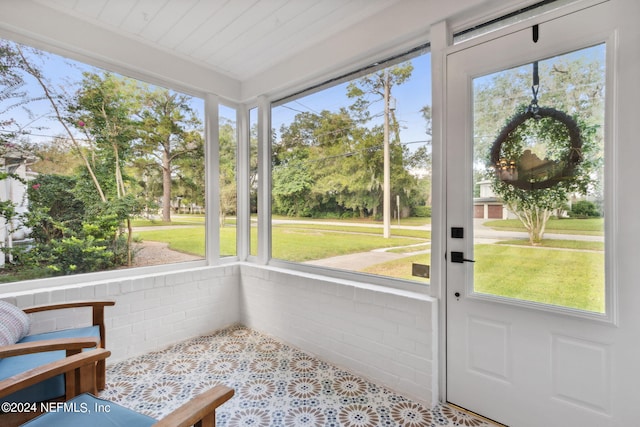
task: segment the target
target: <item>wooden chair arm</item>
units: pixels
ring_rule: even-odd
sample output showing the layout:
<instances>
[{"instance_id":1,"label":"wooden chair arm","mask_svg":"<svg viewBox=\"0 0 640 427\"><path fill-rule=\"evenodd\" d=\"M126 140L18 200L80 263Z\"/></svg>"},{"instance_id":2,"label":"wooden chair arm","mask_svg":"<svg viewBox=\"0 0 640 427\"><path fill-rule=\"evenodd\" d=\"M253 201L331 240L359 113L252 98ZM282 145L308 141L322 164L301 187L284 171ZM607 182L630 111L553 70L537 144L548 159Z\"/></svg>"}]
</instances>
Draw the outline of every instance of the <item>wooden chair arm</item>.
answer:
<instances>
[{"instance_id":1,"label":"wooden chair arm","mask_svg":"<svg viewBox=\"0 0 640 427\"><path fill-rule=\"evenodd\" d=\"M3 358L43 352L63 350L67 351L67 356L79 353L85 348L99 347L100 341L98 337L83 337L79 338L60 338L21 343L14 344L0 347L0 359Z\"/></svg>"},{"instance_id":2,"label":"wooden chair arm","mask_svg":"<svg viewBox=\"0 0 640 427\"><path fill-rule=\"evenodd\" d=\"M215 409L234 396L234 390L224 385L218 385L203 393L179 407L154 425L154 427L185 427L194 425L201 427L211 427L215 426Z\"/></svg>"},{"instance_id":3,"label":"wooden chair arm","mask_svg":"<svg viewBox=\"0 0 640 427\"><path fill-rule=\"evenodd\" d=\"M21 373L0 381L0 397L4 397L25 388L47 379L65 373L67 386L72 385L72 390L67 392L66 398L68 399L82 393L87 392L95 393L96 386L95 381L96 363L101 360L105 360L111 354L110 351L98 348L98 349L80 353Z\"/></svg>"},{"instance_id":4,"label":"wooden chair arm","mask_svg":"<svg viewBox=\"0 0 640 427\"><path fill-rule=\"evenodd\" d=\"M100 307L104 308L106 306L114 306L116 302L112 301L102 300L98 301L88 300L86 301L79 301L42 305L30 307L23 309L24 312L28 314L38 312L52 310L86 307L100 308Z\"/></svg>"}]
</instances>

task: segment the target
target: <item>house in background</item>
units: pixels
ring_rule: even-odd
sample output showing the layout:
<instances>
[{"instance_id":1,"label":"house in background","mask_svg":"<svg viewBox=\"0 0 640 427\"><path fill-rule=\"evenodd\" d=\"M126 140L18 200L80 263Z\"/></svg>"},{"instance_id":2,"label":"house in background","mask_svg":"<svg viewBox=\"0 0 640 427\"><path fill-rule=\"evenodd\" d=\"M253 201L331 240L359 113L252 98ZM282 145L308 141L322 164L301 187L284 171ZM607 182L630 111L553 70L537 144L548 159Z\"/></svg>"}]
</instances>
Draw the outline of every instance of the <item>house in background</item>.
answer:
<instances>
[{"instance_id":1,"label":"house in background","mask_svg":"<svg viewBox=\"0 0 640 427\"><path fill-rule=\"evenodd\" d=\"M19 215L27 212L28 208L27 188L28 182L34 178L34 173L29 170L29 166L35 160L33 156L16 149L10 149L3 154L0 158L0 171L11 175L0 181L0 201L10 201L13 205L15 210L15 214ZM16 217L10 221L3 217L0 217L0 248L10 248L17 244L22 244L27 243L29 231ZM0 267L4 265L6 261L5 256L1 254L0 259Z\"/></svg>"},{"instance_id":2,"label":"house in background","mask_svg":"<svg viewBox=\"0 0 640 427\"><path fill-rule=\"evenodd\" d=\"M474 218L479 219L505 219L509 218L509 212L493 191L491 185L491 181L486 180L478 183L480 193L478 197L474 198Z\"/></svg>"},{"instance_id":3,"label":"house in background","mask_svg":"<svg viewBox=\"0 0 640 427\"><path fill-rule=\"evenodd\" d=\"M73 276L0 285L0 297L21 306L108 296L117 303L106 315L112 363L235 323L256 328L427 404L446 400L515 427L554 426L625 426L638 424L636 385L640 376L640 309L637 262L640 257L640 199L637 195L637 101L640 97L640 2L629 0L389 0L175 1L5 0L0 3L0 36L204 98L207 129L207 260L172 265ZM473 201L470 147L472 104L469 87L473 77L600 44L606 44L606 268L604 281L605 309L602 314L488 298L473 291L473 263L466 262L472 253ZM433 163L431 275L430 286L272 259L270 243L270 107L302 93L393 61L415 49L431 49L433 128ZM238 113L238 183L237 256L219 257L217 139L219 106L232 105ZM256 254L250 255L249 154L249 111L256 109L259 147L258 244ZM78 319L53 317L36 320L34 330L51 325L62 327L76 324Z\"/></svg>"}]
</instances>

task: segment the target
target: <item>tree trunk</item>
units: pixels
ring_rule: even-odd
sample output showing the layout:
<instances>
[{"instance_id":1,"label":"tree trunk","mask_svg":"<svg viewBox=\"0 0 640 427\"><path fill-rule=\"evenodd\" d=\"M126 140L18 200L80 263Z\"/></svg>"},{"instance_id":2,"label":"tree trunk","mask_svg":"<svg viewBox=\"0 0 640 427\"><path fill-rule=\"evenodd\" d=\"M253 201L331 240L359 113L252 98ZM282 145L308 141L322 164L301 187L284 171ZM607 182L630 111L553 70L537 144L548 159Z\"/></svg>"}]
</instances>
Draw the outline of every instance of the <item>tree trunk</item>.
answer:
<instances>
[{"instance_id":1,"label":"tree trunk","mask_svg":"<svg viewBox=\"0 0 640 427\"><path fill-rule=\"evenodd\" d=\"M171 168L168 153L165 151L163 154L162 164L163 180L163 194L162 217L164 222L171 222Z\"/></svg>"},{"instance_id":2,"label":"tree trunk","mask_svg":"<svg viewBox=\"0 0 640 427\"><path fill-rule=\"evenodd\" d=\"M127 217L127 227L128 231L127 242L127 266L131 267L132 265L132 226L131 219Z\"/></svg>"}]
</instances>

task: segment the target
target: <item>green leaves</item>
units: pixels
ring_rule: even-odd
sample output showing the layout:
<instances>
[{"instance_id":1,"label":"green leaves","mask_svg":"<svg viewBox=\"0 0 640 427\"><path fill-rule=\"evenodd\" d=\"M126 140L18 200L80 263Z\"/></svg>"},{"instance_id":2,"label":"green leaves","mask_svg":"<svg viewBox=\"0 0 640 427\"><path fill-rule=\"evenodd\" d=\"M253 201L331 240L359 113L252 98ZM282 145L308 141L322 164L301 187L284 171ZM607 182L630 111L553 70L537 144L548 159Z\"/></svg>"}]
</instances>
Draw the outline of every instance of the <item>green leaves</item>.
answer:
<instances>
[{"instance_id":1,"label":"green leaves","mask_svg":"<svg viewBox=\"0 0 640 427\"><path fill-rule=\"evenodd\" d=\"M382 207L383 159L384 134L382 125L370 120L380 115L371 113L380 107L385 85L395 86L403 84L411 77L413 66L410 61L366 76L347 84L347 97L353 99L353 104L337 108L333 111L324 110L319 112L306 111L298 113L290 123L280 129L280 138L274 142L272 150L273 213L300 216L376 216ZM399 125L392 112L390 130L393 135L391 147L391 190L394 195L401 195L402 204L424 203L426 197L422 197L417 180L409 172L407 166L429 166L430 161L427 149L420 150L412 156L400 142ZM425 108L422 112L430 130L430 108Z\"/></svg>"}]
</instances>

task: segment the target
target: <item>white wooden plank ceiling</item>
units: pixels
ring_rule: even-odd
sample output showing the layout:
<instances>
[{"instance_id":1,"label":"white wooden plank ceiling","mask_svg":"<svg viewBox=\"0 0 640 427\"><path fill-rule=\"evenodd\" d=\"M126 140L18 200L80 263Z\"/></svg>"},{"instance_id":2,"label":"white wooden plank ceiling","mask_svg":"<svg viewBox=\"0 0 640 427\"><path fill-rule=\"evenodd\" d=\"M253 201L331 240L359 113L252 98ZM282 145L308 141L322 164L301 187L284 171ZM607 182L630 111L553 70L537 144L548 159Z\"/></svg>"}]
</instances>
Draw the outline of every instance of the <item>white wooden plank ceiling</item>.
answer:
<instances>
[{"instance_id":1,"label":"white wooden plank ceiling","mask_svg":"<svg viewBox=\"0 0 640 427\"><path fill-rule=\"evenodd\" d=\"M312 47L326 38L333 36L395 4L398 0L37 0L41 4L123 35L155 46L183 58L222 73L239 81L244 81L277 64Z\"/></svg>"}]
</instances>

